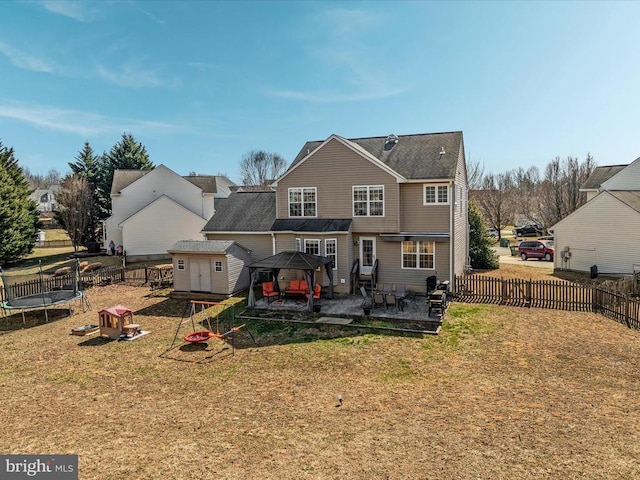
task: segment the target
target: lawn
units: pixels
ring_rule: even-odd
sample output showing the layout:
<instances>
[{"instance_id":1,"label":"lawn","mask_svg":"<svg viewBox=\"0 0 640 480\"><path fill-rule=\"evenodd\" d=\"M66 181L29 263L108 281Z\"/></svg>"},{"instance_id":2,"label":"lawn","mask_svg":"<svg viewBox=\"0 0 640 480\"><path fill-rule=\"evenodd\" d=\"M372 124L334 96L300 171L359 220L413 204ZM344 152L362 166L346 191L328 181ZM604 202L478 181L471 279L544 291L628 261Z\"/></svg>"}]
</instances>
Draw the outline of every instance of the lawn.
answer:
<instances>
[{"instance_id":1,"label":"lawn","mask_svg":"<svg viewBox=\"0 0 640 480\"><path fill-rule=\"evenodd\" d=\"M263 324L248 325L256 344L242 328L235 356L222 340L211 339L206 349L177 348L160 357L172 342L185 302L152 295L146 288L112 285L87 291L93 310L45 323L30 314L25 329L19 316L0 320L0 395L4 415L0 428L0 451L7 453L77 453L81 479L436 479L640 478L640 333L594 314L454 304L449 309L441 335L425 337L372 334L330 327L313 328ZM134 309L136 322L151 333L131 343L68 335L71 327L97 322L97 309L119 303ZM180 336L191 330L186 324Z\"/></svg>"}]
</instances>

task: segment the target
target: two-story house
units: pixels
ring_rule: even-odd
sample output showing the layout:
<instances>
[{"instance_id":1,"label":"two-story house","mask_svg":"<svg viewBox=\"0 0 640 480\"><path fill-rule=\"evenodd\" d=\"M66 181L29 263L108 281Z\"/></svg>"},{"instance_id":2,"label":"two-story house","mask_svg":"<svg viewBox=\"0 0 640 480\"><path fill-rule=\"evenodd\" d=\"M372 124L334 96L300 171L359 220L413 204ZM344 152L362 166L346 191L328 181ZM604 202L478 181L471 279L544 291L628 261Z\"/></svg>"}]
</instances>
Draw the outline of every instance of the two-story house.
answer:
<instances>
[{"instance_id":1,"label":"two-story house","mask_svg":"<svg viewBox=\"0 0 640 480\"><path fill-rule=\"evenodd\" d=\"M162 164L151 170L115 170L113 179L111 192L112 214L104 223L105 235L104 244L108 245L112 241L117 245L122 245L129 259L136 260L166 258L169 247L179 240L194 240L203 239L202 228L214 212L214 198L227 196L233 183L224 177L206 175L190 176L181 176Z\"/></svg>"},{"instance_id":2,"label":"two-story house","mask_svg":"<svg viewBox=\"0 0 640 480\"><path fill-rule=\"evenodd\" d=\"M206 239L234 241L250 250L252 259L256 260L285 251L301 251L333 258L335 291L348 292L361 277L375 273L377 282L404 283L410 290L424 291L426 277L436 275L441 282L463 272L468 258L467 180L462 132L346 139L334 134L323 141L307 142L284 174L272 184L273 192L237 192L216 206L216 212L203 229ZM242 213L258 209L258 218L249 222ZM329 280L324 272L319 272L320 282L326 285ZM284 280L301 272L282 272Z\"/></svg>"},{"instance_id":3,"label":"two-story house","mask_svg":"<svg viewBox=\"0 0 640 480\"><path fill-rule=\"evenodd\" d=\"M551 227L554 234L555 253L554 258L554 269L590 272L592 267L596 266L599 273L628 275L640 271L640 243L637 239L640 235L640 157L628 165L598 166L592 173L581 190L587 192L587 202L575 211Z\"/></svg>"}]
</instances>

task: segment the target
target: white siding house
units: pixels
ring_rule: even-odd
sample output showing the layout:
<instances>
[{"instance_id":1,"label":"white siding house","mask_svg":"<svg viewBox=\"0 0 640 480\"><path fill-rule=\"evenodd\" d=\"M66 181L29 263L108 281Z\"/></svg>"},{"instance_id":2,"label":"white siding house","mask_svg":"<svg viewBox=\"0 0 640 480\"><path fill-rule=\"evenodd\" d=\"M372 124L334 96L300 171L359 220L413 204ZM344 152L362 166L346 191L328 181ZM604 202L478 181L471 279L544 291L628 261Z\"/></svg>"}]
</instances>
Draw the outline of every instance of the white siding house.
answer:
<instances>
[{"instance_id":1,"label":"white siding house","mask_svg":"<svg viewBox=\"0 0 640 480\"><path fill-rule=\"evenodd\" d=\"M598 272L606 274L633 274L635 265L640 265L640 187L640 158L627 166L602 167L602 171L596 173L597 179L590 178L587 183L592 182L590 199L587 203L552 227L555 245L554 267L561 270L590 271L591 266L597 266Z\"/></svg>"},{"instance_id":2,"label":"white siding house","mask_svg":"<svg viewBox=\"0 0 640 480\"><path fill-rule=\"evenodd\" d=\"M122 245L128 257L135 259L147 259L167 257L167 249L179 240L190 239L203 239L202 228L214 212L214 198L216 194L216 176L194 176L182 177L163 165L159 165L151 171L131 170L115 170L111 193L112 207L112 215L105 221L105 245L112 241L117 245Z\"/></svg>"}]
</instances>

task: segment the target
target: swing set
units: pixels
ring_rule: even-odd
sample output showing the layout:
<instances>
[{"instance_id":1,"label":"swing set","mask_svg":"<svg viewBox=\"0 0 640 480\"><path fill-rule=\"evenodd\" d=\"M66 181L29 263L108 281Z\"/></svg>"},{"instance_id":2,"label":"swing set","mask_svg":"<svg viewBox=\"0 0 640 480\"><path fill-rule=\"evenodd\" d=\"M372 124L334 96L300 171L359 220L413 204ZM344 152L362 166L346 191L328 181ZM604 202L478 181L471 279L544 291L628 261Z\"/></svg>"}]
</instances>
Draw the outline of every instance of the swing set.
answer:
<instances>
[{"instance_id":1,"label":"swing set","mask_svg":"<svg viewBox=\"0 0 640 480\"><path fill-rule=\"evenodd\" d=\"M203 344L212 338L220 339L225 342L230 341L232 348L232 354L235 355L235 337L237 332L241 329L246 327L246 324L235 326L235 307L219 302L212 302L195 300L191 300L185 307L182 316L178 325L171 345L164 354L173 349L177 342L183 325L190 323L192 331L183 337L184 344ZM220 305L224 306L217 313L209 311ZM226 319L222 316L226 311L228 319ZM250 336L255 341L250 331L246 329ZM207 329L197 328L196 325L205 327ZM188 308L189 313L187 318L186 313Z\"/></svg>"}]
</instances>

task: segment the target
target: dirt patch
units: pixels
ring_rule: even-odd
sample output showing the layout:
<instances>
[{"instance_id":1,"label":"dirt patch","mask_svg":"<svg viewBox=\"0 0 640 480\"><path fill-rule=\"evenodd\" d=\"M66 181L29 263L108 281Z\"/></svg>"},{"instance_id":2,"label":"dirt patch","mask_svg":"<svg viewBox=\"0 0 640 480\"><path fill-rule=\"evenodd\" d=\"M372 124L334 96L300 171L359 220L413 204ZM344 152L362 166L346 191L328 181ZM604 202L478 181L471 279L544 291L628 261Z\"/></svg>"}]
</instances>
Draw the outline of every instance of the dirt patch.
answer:
<instances>
[{"instance_id":1,"label":"dirt patch","mask_svg":"<svg viewBox=\"0 0 640 480\"><path fill-rule=\"evenodd\" d=\"M597 315L492 306L451 304L440 336L421 337L342 332L339 326L302 327L256 323L238 335L235 356L228 342L212 338L206 345L173 349L180 359L161 358L174 336L186 302L150 295L148 289L112 285L87 291L93 310L45 323L30 314L23 330L21 316L0 320L0 393L4 416L0 428L0 451L7 453L78 453L81 479L285 479L424 479L640 478L640 372L640 334ZM69 335L72 327L97 322L97 310L120 303L134 310L134 320L152 333L131 343Z\"/></svg>"}]
</instances>

